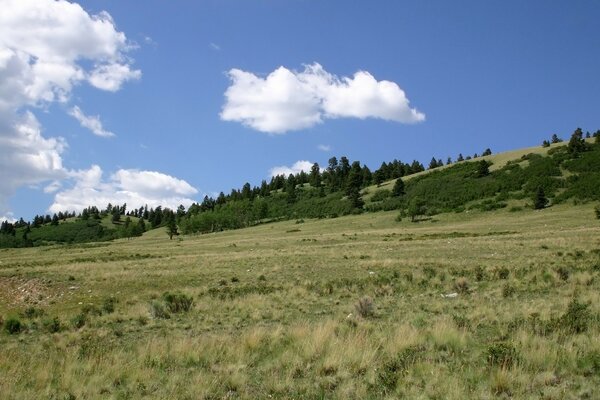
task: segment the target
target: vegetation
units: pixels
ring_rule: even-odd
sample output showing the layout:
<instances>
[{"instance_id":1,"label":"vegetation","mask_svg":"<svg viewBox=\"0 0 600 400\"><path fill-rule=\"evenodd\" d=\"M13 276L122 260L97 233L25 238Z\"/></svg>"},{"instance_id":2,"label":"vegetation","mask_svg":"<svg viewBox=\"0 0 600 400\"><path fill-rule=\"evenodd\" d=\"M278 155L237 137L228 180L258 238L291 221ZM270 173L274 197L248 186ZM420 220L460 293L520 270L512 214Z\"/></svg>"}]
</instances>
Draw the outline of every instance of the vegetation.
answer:
<instances>
[{"instance_id":1,"label":"vegetation","mask_svg":"<svg viewBox=\"0 0 600 400\"><path fill-rule=\"evenodd\" d=\"M441 213L417 223L393 221L398 210L325 219L288 220L206 235L181 236L172 242L162 229L147 231L144 236L110 242L0 250L0 315L7 316L0 337L0 391L7 399L18 398L352 398L597 398L600 393L600 249L596 240L600 227L590 219L597 203L575 204L562 202L536 214L529 209L510 213L507 208ZM507 199L508 207L531 199Z\"/></svg>"}]
</instances>

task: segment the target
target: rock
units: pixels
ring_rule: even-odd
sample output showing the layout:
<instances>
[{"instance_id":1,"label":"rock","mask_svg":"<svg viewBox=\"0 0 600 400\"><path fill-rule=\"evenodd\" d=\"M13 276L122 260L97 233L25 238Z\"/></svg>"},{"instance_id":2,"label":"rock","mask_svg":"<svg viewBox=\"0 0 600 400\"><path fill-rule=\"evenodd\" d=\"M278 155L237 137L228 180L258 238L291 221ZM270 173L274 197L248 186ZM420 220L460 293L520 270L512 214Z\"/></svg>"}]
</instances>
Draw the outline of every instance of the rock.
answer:
<instances>
[{"instance_id":1,"label":"rock","mask_svg":"<svg viewBox=\"0 0 600 400\"><path fill-rule=\"evenodd\" d=\"M458 297L458 293L454 292L455 293L444 294L442 294L440 295L444 298L454 298Z\"/></svg>"}]
</instances>

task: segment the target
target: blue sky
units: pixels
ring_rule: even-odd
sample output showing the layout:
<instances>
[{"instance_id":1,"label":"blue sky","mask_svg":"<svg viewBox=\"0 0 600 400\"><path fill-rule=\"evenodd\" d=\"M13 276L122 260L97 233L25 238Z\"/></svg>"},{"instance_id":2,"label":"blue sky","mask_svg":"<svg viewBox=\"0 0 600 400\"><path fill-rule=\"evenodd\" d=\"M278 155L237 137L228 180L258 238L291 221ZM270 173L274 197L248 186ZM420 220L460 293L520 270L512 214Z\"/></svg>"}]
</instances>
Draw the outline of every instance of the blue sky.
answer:
<instances>
[{"instance_id":1,"label":"blue sky","mask_svg":"<svg viewBox=\"0 0 600 400\"><path fill-rule=\"evenodd\" d=\"M205 195L240 187L247 181L258 186L274 167L289 166L301 160L326 164L329 157L345 155L376 169L383 161L416 159L426 164L433 156L444 159L483 151L488 146L495 152L536 145L554 133L566 138L578 125L589 132L600 128L598 64L600 4L586 1L505 1L501 2L395 1L362 2L358 1L157 1L90 0L77 2L83 9L73 17L113 25L111 33L88 38L88 31L75 32L80 40L66 41L78 56L66 62L89 72L89 79L70 75L71 86L45 75L64 97L24 99L5 112L8 120L20 121L29 112L35 119L43 141L64 137L64 148L50 147L61 162L48 172L25 165L0 165L11 184L0 188L0 215L30 218L35 214L64 207L77 209L85 201L104 201L114 193L115 200L176 202L202 199ZM302 81L306 66L321 65L320 77L328 81L305 95L325 105L310 109L319 121L297 129L297 103L273 103L264 97L279 91L279 80L273 80L268 93L254 86L240 87L235 99L225 95L233 85L231 70L239 70L262 85L281 66L288 82ZM378 99L367 96L349 111L348 97L361 99L360 89L335 97L329 90L352 81L361 70L377 84L387 80L402 90L408 103L395 102L387 114L378 110ZM47 7L49 15L64 15L51 0L0 0L15 5L14 24L21 23L29 7ZM16 54L49 53L19 38L0 44ZM94 81L94 70L98 64L125 66L125 72ZM227 122L222 114L230 99L244 104ZM118 49L90 55L89 47L118 42ZM104 137L90 131L89 117L99 117ZM57 53L71 51L53 41L42 44ZM87 129L73 115L75 106L88 121ZM424 120L400 116L411 110L424 114ZM239 113L256 113L260 122L249 122ZM8 127L0 134L8 138L16 134ZM303 102L306 98L291 90L293 99ZM61 19L67 32L73 20ZM3 73L0 53L0 81L10 75ZM28 30L25 35L45 35L37 30Z\"/></svg>"}]
</instances>

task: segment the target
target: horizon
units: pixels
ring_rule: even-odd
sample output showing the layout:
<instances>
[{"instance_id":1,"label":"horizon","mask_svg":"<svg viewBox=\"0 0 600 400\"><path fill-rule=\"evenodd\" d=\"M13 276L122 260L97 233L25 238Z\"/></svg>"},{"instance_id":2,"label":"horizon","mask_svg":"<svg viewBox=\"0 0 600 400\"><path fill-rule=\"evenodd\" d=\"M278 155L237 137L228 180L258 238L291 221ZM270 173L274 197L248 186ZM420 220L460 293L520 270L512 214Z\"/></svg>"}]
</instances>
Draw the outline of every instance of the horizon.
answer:
<instances>
[{"instance_id":1,"label":"horizon","mask_svg":"<svg viewBox=\"0 0 600 400\"><path fill-rule=\"evenodd\" d=\"M373 169L396 158L406 163L415 159L426 165L432 157L455 160L458 154L472 155L490 147L494 154L537 145L555 133L566 140L576 127L592 132L600 127L597 114L600 83L596 76L598 34L594 30L600 5L510 1L501 5L472 2L457 7L440 1L426 4L384 1L376 8L338 2L314 5L299 0L280 4L265 1L237 2L211 1L172 8L154 0L144 4L103 1L3 0L5 12L0 17L0 129L3 178L0 184L0 219L30 219L42 210L81 211L81 207L128 203L129 208L158 205L174 208L242 186L246 181L256 186L276 171L294 171L317 161L322 168L330 157L344 155Z\"/></svg>"}]
</instances>

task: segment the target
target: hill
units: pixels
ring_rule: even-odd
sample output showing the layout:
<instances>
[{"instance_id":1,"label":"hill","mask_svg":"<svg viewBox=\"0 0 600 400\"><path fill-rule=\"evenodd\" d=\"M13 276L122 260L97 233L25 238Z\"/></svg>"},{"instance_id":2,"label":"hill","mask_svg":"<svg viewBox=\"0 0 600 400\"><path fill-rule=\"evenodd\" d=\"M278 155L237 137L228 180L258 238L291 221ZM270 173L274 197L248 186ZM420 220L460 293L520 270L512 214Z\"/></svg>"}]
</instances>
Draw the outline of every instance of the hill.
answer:
<instances>
[{"instance_id":1,"label":"hill","mask_svg":"<svg viewBox=\"0 0 600 400\"><path fill-rule=\"evenodd\" d=\"M171 241L161 230L152 230L141 237L97 243L0 250L0 314L2 321L0 369L0 390L4 398L298 398L486 398L573 397L596 398L600 395L600 306L600 223L594 217L593 205L564 202L542 210L444 212L417 223L396 220L397 211L359 214L338 218L278 222L205 235L187 235Z\"/></svg>"}]
</instances>

